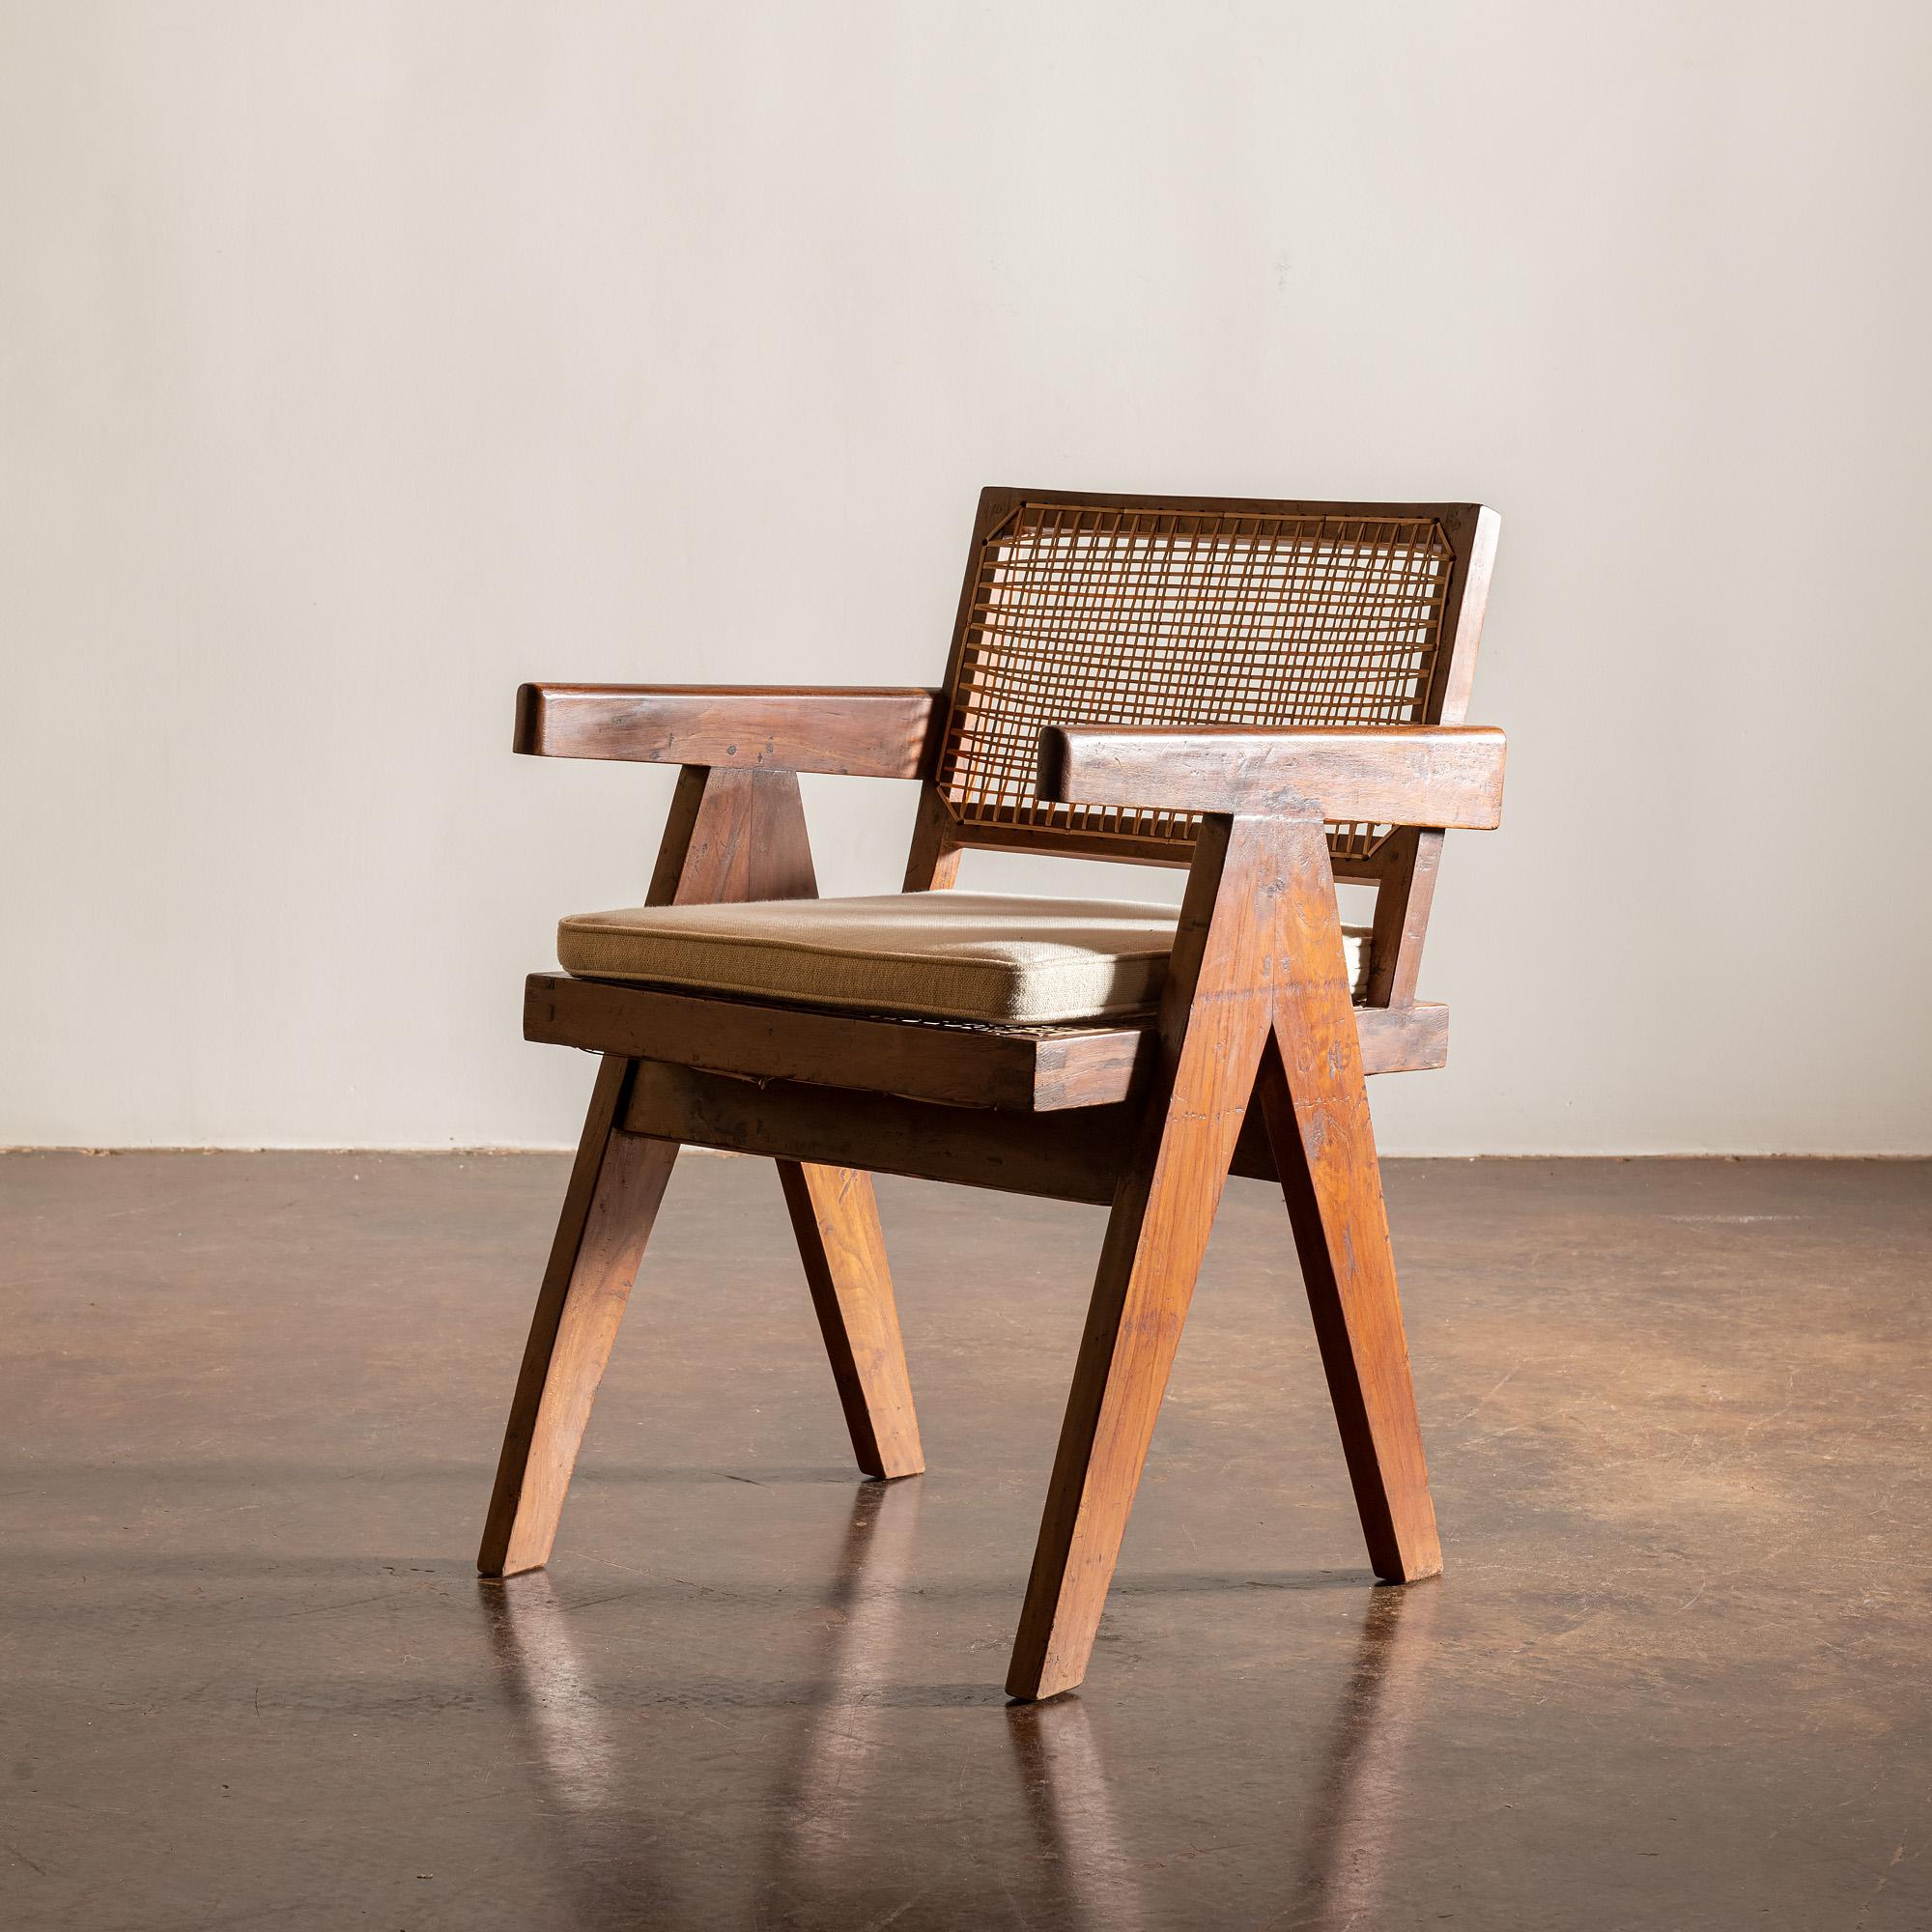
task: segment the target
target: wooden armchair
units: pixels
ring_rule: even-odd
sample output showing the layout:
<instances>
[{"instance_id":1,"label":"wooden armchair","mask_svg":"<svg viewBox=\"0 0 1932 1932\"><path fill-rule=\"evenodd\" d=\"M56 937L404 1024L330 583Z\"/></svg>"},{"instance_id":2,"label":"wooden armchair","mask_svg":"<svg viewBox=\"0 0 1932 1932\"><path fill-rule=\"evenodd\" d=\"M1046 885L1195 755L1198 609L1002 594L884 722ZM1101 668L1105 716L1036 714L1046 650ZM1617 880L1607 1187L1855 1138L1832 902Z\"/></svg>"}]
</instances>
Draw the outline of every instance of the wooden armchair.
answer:
<instances>
[{"instance_id":1,"label":"wooden armchair","mask_svg":"<svg viewBox=\"0 0 1932 1932\"><path fill-rule=\"evenodd\" d=\"M603 1056L521 1372L478 1563L493 1577L544 1565L600 1376L680 1143L775 1157L860 1468L885 1479L924 1466L869 1174L874 1170L1112 1206L1006 1689L1024 1700L1067 1690L1082 1680L1215 1208L1230 1170L1281 1183L1373 1568L1392 1582L1435 1575L1440 1564L1363 1076L1443 1065L1447 1011L1413 997L1444 831L1498 823L1503 736L1463 724L1496 537L1495 514L1480 507L1168 498L989 489L980 499L945 687L931 691L527 685L518 694L518 752L673 763L683 766L646 906L564 921L557 973L528 979L525 1036ZM817 902L797 772L903 778L923 787L903 895ZM950 892L964 847L999 847L1188 867L1181 910ZM1334 880L1377 885L1373 928L1344 930Z\"/></svg>"}]
</instances>

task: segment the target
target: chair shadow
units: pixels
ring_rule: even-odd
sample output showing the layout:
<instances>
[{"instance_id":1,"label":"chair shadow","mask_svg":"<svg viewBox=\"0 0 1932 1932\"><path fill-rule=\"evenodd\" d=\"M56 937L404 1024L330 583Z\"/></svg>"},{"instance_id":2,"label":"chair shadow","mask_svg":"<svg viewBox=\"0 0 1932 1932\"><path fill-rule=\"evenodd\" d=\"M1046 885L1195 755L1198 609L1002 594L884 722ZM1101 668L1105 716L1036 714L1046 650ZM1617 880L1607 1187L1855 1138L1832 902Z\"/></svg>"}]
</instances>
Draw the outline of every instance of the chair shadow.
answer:
<instances>
[{"instance_id":1,"label":"chair shadow","mask_svg":"<svg viewBox=\"0 0 1932 1932\"><path fill-rule=\"evenodd\" d=\"M1130 1929L1156 1920L1087 1709L1076 1695L1040 1705L1008 1705L992 1684L906 1683L896 1671L905 1615L914 1598L912 1555L923 1486L865 1484L857 1488L838 1546L817 1668L807 1683L718 1687L723 1704L799 1710L799 1720L768 1776L739 1873L786 1923L843 1923L858 1912L866 1845L876 1843L897 1712L981 1704L1006 1733L1043 1924ZM693 1860L673 1818L653 1831L617 1728L628 1701L595 1686L572 1632L573 1611L543 1573L478 1586L492 1653L558 1832L581 1925L712 1920L719 1876ZM1439 1584L1370 1588L1361 1572L1196 1579L1192 1588L1354 1586L1368 1598L1348 1677L1324 1745L1298 1848L1279 1843L1283 1921L1310 1929L1372 1923L1403 1810L1405 1747L1421 1703ZM702 1708L708 1687L683 1678L646 1707ZM1177 1577L1149 1587L1190 1588Z\"/></svg>"}]
</instances>

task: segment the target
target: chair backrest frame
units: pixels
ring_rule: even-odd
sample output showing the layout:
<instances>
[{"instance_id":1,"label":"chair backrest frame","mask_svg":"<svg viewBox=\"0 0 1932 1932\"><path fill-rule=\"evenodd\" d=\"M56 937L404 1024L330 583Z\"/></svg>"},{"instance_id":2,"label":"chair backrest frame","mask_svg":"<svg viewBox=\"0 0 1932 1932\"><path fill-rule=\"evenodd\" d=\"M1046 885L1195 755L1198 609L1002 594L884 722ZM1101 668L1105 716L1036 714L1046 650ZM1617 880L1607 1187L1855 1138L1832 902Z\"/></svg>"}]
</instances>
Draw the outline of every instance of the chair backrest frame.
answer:
<instances>
[{"instance_id":1,"label":"chair backrest frame","mask_svg":"<svg viewBox=\"0 0 1932 1932\"><path fill-rule=\"evenodd\" d=\"M963 849L1010 849L1172 867L1192 863L1196 821L1150 804L1142 813L1051 805L1029 796L1030 762L1041 724L1461 724L1465 723L1500 520L1476 503L1383 503L1129 495L991 487L980 494L942 694L947 715L923 797L905 885L912 891L951 886ZM1330 860L1337 876L1378 886L1369 999L1378 1007L1411 1003L1442 833L1430 827L1330 826Z\"/></svg>"}]
</instances>

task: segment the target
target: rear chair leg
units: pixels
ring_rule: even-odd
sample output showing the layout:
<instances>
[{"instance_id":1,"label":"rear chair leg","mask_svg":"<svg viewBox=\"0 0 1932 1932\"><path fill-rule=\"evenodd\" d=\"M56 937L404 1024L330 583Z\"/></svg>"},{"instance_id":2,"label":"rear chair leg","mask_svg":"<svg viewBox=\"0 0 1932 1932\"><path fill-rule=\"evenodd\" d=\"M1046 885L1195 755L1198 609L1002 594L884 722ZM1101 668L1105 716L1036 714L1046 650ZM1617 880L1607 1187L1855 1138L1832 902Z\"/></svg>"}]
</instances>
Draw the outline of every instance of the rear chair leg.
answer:
<instances>
[{"instance_id":1,"label":"rear chair leg","mask_svg":"<svg viewBox=\"0 0 1932 1932\"><path fill-rule=\"evenodd\" d=\"M1289 1210L1321 1352L1372 1566L1386 1580L1405 1583L1440 1573L1442 1563L1406 1342L1378 1160L1352 1016L1335 1008L1346 992L1323 986L1282 1001L1258 1084L1269 1138Z\"/></svg>"},{"instance_id":2,"label":"rear chair leg","mask_svg":"<svg viewBox=\"0 0 1932 1932\"><path fill-rule=\"evenodd\" d=\"M780 1159L777 1165L856 1457L862 1470L877 1479L919 1475L924 1464L871 1177L864 1172Z\"/></svg>"},{"instance_id":3,"label":"rear chair leg","mask_svg":"<svg viewBox=\"0 0 1932 1932\"><path fill-rule=\"evenodd\" d=\"M674 1144L643 1139L617 1131L635 1063L609 1055L602 1062L535 1311L512 1407L478 1558L479 1573L496 1577L542 1567L548 1560L590 1409L678 1150Z\"/></svg>"}]
</instances>

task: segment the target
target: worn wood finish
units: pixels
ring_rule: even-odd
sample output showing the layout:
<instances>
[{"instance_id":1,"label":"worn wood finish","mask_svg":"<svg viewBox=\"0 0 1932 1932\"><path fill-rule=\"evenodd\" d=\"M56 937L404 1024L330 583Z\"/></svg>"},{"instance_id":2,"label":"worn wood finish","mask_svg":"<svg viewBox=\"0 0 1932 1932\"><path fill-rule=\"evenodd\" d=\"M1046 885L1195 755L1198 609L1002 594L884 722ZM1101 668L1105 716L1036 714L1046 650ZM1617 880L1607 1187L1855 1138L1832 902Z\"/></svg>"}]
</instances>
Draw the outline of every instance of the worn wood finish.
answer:
<instances>
[{"instance_id":1,"label":"worn wood finish","mask_svg":"<svg viewBox=\"0 0 1932 1932\"><path fill-rule=\"evenodd\" d=\"M711 767L681 770L646 904L657 905L813 897L816 886L797 778L788 771Z\"/></svg>"},{"instance_id":2,"label":"worn wood finish","mask_svg":"<svg viewBox=\"0 0 1932 1932\"><path fill-rule=\"evenodd\" d=\"M1440 863L1444 835L1440 830L1407 827L1394 833L1387 848L1388 868L1378 890L1371 939L1367 998L1371 1009L1409 1010L1414 1003L1423 948Z\"/></svg>"},{"instance_id":3,"label":"worn wood finish","mask_svg":"<svg viewBox=\"0 0 1932 1932\"><path fill-rule=\"evenodd\" d=\"M1162 1070L1140 1117L1135 1144L1118 1186L1006 1689L1016 1698L1050 1697L1081 1682L1220 1193L1254 1099L1259 1099L1291 1215L1373 1565L1390 1580L1408 1581L1441 1568L1403 1332L1330 862L1321 820L1311 810L1296 818L1208 816L1203 822L1161 1021Z\"/></svg>"},{"instance_id":4,"label":"worn wood finish","mask_svg":"<svg viewBox=\"0 0 1932 1932\"><path fill-rule=\"evenodd\" d=\"M860 1467L876 1476L911 1474L923 1466L876 1205L868 1178L846 1169L806 1167L782 1156L777 1164ZM816 883L797 779L786 770L743 770L714 766L702 772L688 833L675 821L677 879L669 903L787 899L816 896ZM731 1031L733 1018L759 1010L720 1001L682 1009L692 1041L743 1038ZM774 1148L779 1156L805 1151Z\"/></svg>"},{"instance_id":5,"label":"worn wood finish","mask_svg":"<svg viewBox=\"0 0 1932 1932\"><path fill-rule=\"evenodd\" d=\"M1029 1700L1072 1689L1083 1676L1209 1231L1251 1096L1273 1006L1273 965L1286 911L1272 887L1264 831L1247 820L1211 817L1202 824L1160 1018L1161 1060L1113 1207L1063 1428L1007 1686L1009 1694Z\"/></svg>"},{"instance_id":6,"label":"worn wood finish","mask_svg":"<svg viewBox=\"0 0 1932 1932\"><path fill-rule=\"evenodd\" d=\"M1391 1580L1430 1575L1440 1563L1363 1083L1369 1073L1443 1064L1447 1012L1413 997L1445 829L1496 823L1504 761L1501 734L1463 728L1498 525L1481 506L1182 498L990 489L980 497L943 692L530 686L519 696L518 750L683 764L651 902L807 896L816 892L795 771L906 777L923 783L905 889L950 889L966 848L988 847L1192 867L1161 1010L1153 1024L975 1031L536 975L526 990L526 1033L607 1054L538 1312L484 1551L501 1569L542 1561L629 1275L677 1146L689 1142L776 1157L860 1464L881 1476L913 1472L922 1461L869 1170L1112 1206L1013 1655L1009 1690L1028 1699L1070 1689L1083 1675L1216 1205L1230 1171L1282 1186L1372 1561ZM1366 1008L1351 1008L1333 883L1338 875L1378 886Z\"/></svg>"},{"instance_id":7,"label":"worn wood finish","mask_svg":"<svg viewBox=\"0 0 1932 1932\"><path fill-rule=\"evenodd\" d=\"M546 1564L594 1398L677 1151L676 1147L612 1132L627 1103L631 1067L622 1058L610 1057L601 1064L525 1351L478 1557L480 1574L497 1577Z\"/></svg>"},{"instance_id":8,"label":"worn wood finish","mask_svg":"<svg viewBox=\"0 0 1932 1932\"><path fill-rule=\"evenodd\" d=\"M528 683L519 690L514 751L534 755L815 773L915 780L929 772L941 694L925 688L817 688L648 686Z\"/></svg>"},{"instance_id":9,"label":"worn wood finish","mask_svg":"<svg viewBox=\"0 0 1932 1932\"><path fill-rule=\"evenodd\" d=\"M869 1177L847 1168L807 1166L781 1156L777 1166L853 1445L861 1469L881 1478L910 1475L923 1467L890 1274ZM696 785L688 831L675 808L660 875L675 851L676 882L667 903L789 899L816 896L815 875L796 776L785 770L745 770L714 766L680 776L679 799ZM562 980L555 995L559 1006L602 997L608 1009L650 1017L627 1049L636 1057L671 1052L677 1033L685 1038L678 1059L704 1064L713 1056L755 1071L758 1049L792 1040L804 1068L826 1072L824 1015L792 1013L789 1025L769 1009L719 1000L693 1001L663 994L626 1001L635 989ZM889 1060L909 1029L881 1027L869 1049ZM784 1157L807 1150L773 1148Z\"/></svg>"},{"instance_id":10,"label":"worn wood finish","mask_svg":"<svg viewBox=\"0 0 1932 1932\"><path fill-rule=\"evenodd\" d=\"M526 1347L477 1562L487 1577L541 1567L548 1559L581 1442L677 1151L676 1145L638 1143L616 1131L628 1102L635 1062L621 1051L599 1047L603 1059ZM681 770L647 900L655 905L743 888L773 854L781 897L813 891L795 778L784 772ZM526 732L526 687L519 694L519 742ZM597 1179L608 1172L611 1184L600 1194Z\"/></svg>"},{"instance_id":11,"label":"worn wood finish","mask_svg":"<svg viewBox=\"0 0 1932 1932\"><path fill-rule=\"evenodd\" d=\"M1140 1102L1124 1098L1084 1107L1075 1121L1033 1110L962 1106L779 1079L755 1080L648 1061L639 1066L624 1123L630 1132L754 1156L792 1153L807 1160L1045 1198L1106 1204L1111 1201L1140 1117ZM1233 1171L1240 1177L1275 1181L1277 1175L1259 1103L1251 1105L1235 1151ZM1391 1021L1390 1037L1409 1032L1431 1036L1438 1065L1446 1033L1446 1008L1421 1007L1386 1015L1356 1009L1361 1023ZM1150 1066L1158 1050L1158 1035L1142 1035ZM1363 1053L1363 1072L1375 1070Z\"/></svg>"},{"instance_id":12,"label":"worn wood finish","mask_svg":"<svg viewBox=\"0 0 1932 1932\"><path fill-rule=\"evenodd\" d=\"M582 1435L679 1145L621 1132L640 1063L622 1048L605 1053L526 1348L479 1557L482 1574L498 1577L547 1562ZM780 1158L778 1165L857 1459L868 1473L896 1476L923 1466L894 1300L869 1179ZM713 767L682 771L651 886L650 904L812 896L815 881L796 777L787 770Z\"/></svg>"},{"instance_id":13,"label":"worn wood finish","mask_svg":"<svg viewBox=\"0 0 1932 1932\"><path fill-rule=\"evenodd\" d=\"M889 1094L956 1105L1057 1111L1123 1099L1149 1046L1146 1027L1099 1024L1087 1028L1002 1030L925 1025L828 1009L775 1006L645 985L538 974L526 980L525 1038L717 1071Z\"/></svg>"},{"instance_id":14,"label":"worn wood finish","mask_svg":"<svg viewBox=\"0 0 1932 1932\"><path fill-rule=\"evenodd\" d=\"M781 1160L777 1165L858 1463L867 1474L888 1480L921 1473L924 1463L871 1179L866 1172Z\"/></svg>"},{"instance_id":15,"label":"worn wood finish","mask_svg":"<svg viewBox=\"0 0 1932 1932\"><path fill-rule=\"evenodd\" d=\"M526 980L525 1038L764 1080L777 1080L968 1107L1049 1112L1102 1108L1126 1100L1157 1052L1151 1021L1009 1030L906 1024L903 1020L694 994L655 986L537 974ZM1448 1009L1433 1003L1354 1009L1364 1071L1371 1074L1436 1067L1446 1063Z\"/></svg>"},{"instance_id":16,"label":"worn wood finish","mask_svg":"<svg viewBox=\"0 0 1932 1932\"><path fill-rule=\"evenodd\" d=\"M938 791L929 784L923 788L915 824L915 829L901 889L907 893L950 889L955 886L963 851L954 835L954 822Z\"/></svg>"},{"instance_id":17,"label":"worn wood finish","mask_svg":"<svg viewBox=\"0 0 1932 1932\"><path fill-rule=\"evenodd\" d=\"M1042 730L1038 765L1039 796L1045 800L1146 810L1264 813L1315 803L1326 820L1492 830L1500 821L1505 734L1488 726L1379 726L1259 730L1236 726L1139 727L1071 724Z\"/></svg>"},{"instance_id":18,"label":"worn wood finish","mask_svg":"<svg viewBox=\"0 0 1932 1932\"><path fill-rule=\"evenodd\" d=\"M1085 1109L1073 1120L1063 1114L944 1105L883 1094L777 1080L755 1081L684 1066L641 1062L623 1124L632 1133L748 1154L795 1157L810 1162L1048 1198L1105 1203L1112 1194L1129 1112L1125 1105Z\"/></svg>"},{"instance_id":19,"label":"worn wood finish","mask_svg":"<svg viewBox=\"0 0 1932 1932\"><path fill-rule=\"evenodd\" d=\"M1442 1003L1415 1003L1400 1008L1378 1009L1372 1006L1354 1008L1354 1019L1363 1070L1366 1075L1435 1069L1447 1065L1449 1008Z\"/></svg>"},{"instance_id":20,"label":"worn wood finish","mask_svg":"<svg viewBox=\"0 0 1932 1932\"><path fill-rule=\"evenodd\" d=\"M1259 1092L1288 1208L1372 1564L1380 1577L1406 1582L1440 1571L1441 1558L1422 1446L1366 1090L1357 1057L1345 955L1335 922L1303 915L1285 922L1278 937L1271 1047L1262 1070ZM1289 897L1310 913L1333 901L1326 848L1313 820L1285 822L1279 833L1279 867Z\"/></svg>"}]
</instances>

